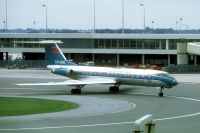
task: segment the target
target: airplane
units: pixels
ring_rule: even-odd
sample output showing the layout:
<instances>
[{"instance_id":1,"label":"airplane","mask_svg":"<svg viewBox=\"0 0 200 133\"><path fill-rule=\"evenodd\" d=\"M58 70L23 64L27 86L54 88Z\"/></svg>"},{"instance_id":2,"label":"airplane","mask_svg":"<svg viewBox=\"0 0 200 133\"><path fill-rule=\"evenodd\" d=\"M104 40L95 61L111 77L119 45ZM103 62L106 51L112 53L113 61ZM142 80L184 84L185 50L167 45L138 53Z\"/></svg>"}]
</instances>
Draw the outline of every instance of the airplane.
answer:
<instances>
[{"instance_id":1,"label":"airplane","mask_svg":"<svg viewBox=\"0 0 200 133\"><path fill-rule=\"evenodd\" d=\"M178 85L178 83L176 79L168 74L167 72L155 70L140 69L126 68L102 67L96 66L81 66L67 60L62 52L58 46L58 43L63 43L60 41L46 40L48 41L39 42L41 43L48 44L46 45L45 46L45 52L47 60L49 61L51 65L48 65L47 68L50 69L53 74L61 75L66 77L69 78L65 81L61 82L35 83L16 84L14 85L21 86L29 86L36 85L40 86L47 85L53 86L51 85L59 85L74 86L75 88L76 89L71 89L71 94L81 94L81 90L84 86L88 85L97 84L107 84L112 85L108 88L110 92L119 92L119 86L124 85L146 86L151 87L159 87L160 89L158 96L163 97L163 89L166 88L171 88L174 86Z\"/></svg>"}]
</instances>

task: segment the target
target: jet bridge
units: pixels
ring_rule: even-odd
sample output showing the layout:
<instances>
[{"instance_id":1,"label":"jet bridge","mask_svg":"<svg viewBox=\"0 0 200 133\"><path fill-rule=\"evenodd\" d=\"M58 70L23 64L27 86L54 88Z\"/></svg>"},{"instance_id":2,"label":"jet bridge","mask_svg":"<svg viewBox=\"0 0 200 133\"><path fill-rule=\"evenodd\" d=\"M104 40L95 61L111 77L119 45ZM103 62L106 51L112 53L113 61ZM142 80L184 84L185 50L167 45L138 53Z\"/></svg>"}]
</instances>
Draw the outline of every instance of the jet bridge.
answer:
<instances>
[{"instance_id":1,"label":"jet bridge","mask_svg":"<svg viewBox=\"0 0 200 133\"><path fill-rule=\"evenodd\" d=\"M191 42L193 43L188 43L187 46L187 53L196 55L200 55L200 42Z\"/></svg>"},{"instance_id":2,"label":"jet bridge","mask_svg":"<svg viewBox=\"0 0 200 133\"><path fill-rule=\"evenodd\" d=\"M200 42L192 42L188 43L184 41L180 42L178 42L177 45L177 64L189 64L189 57L195 58L194 59L195 64L194 62L195 65L197 61L197 56L195 55L200 55ZM190 55L192 56L188 56L188 54Z\"/></svg>"}]
</instances>

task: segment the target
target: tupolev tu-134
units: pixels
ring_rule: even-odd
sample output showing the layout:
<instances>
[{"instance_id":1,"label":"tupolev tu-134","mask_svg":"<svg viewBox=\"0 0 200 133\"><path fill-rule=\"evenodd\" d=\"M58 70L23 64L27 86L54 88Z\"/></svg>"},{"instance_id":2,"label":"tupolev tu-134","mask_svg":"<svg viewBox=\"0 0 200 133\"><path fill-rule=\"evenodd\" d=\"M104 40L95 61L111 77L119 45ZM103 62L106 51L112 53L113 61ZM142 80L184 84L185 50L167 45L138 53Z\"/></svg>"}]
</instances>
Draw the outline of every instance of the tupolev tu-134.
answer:
<instances>
[{"instance_id":1,"label":"tupolev tu-134","mask_svg":"<svg viewBox=\"0 0 200 133\"><path fill-rule=\"evenodd\" d=\"M32 86L36 85L40 86L47 85L61 85L74 86L75 88L71 90L72 95L73 94L81 94L81 90L85 85L100 84L105 84L112 85L109 87L109 91L114 92L118 92L121 85L131 85L140 86L157 87L161 88L158 94L161 98L163 95L163 89L166 88L172 88L172 87L177 85L178 83L176 79L168 74L167 72L155 70L140 69L120 68L107 67L87 66L81 66L67 60L62 52L58 46L58 43L63 43L60 41L51 40L47 40L45 41L39 41L39 43L44 44L45 44L45 52L47 60L53 65L48 65L47 68L50 69L53 74L56 74L68 77L66 81L60 82L35 83L30 83L16 84L14 85L27 86Z\"/></svg>"}]
</instances>

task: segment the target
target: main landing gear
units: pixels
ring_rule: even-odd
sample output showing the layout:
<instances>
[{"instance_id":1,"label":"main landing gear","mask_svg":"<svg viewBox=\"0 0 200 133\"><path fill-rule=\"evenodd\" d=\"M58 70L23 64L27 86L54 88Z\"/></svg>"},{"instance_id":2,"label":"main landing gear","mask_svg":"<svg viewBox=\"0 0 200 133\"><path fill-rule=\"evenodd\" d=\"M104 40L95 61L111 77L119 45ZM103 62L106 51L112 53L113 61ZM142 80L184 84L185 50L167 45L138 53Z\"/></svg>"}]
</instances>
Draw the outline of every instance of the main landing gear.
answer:
<instances>
[{"instance_id":1,"label":"main landing gear","mask_svg":"<svg viewBox=\"0 0 200 133\"><path fill-rule=\"evenodd\" d=\"M109 87L109 91L112 92L119 92L119 86L121 85L117 85Z\"/></svg>"},{"instance_id":2,"label":"main landing gear","mask_svg":"<svg viewBox=\"0 0 200 133\"><path fill-rule=\"evenodd\" d=\"M81 94L81 90L82 86L77 86L77 88L76 89L72 89L71 92L71 94Z\"/></svg>"},{"instance_id":3,"label":"main landing gear","mask_svg":"<svg viewBox=\"0 0 200 133\"><path fill-rule=\"evenodd\" d=\"M164 87L162 87L161 86L160 91L158 94L159 97L163 97L164 93L163 95L163 91Z\"/></svg>"}]
</instances>

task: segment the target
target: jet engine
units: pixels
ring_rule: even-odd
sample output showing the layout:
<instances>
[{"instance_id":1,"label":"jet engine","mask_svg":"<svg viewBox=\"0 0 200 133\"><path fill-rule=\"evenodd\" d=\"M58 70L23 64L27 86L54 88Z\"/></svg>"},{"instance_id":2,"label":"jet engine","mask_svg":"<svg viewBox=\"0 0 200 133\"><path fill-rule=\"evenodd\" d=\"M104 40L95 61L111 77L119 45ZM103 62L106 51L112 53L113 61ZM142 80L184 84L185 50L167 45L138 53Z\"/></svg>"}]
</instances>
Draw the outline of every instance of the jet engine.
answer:
<instances>
[{"instance_id":1,"label":"jet engine","mask_svg":"<svg viewBox=\"0 0 200 133\"><path fill-rule=\"evenodd\" d=\"M56 69L52 69L51 71L52 73L64 76L69 76L74 75L74 71L71 69L62 68L58 68Z\"/></svg>"}]
</instances>

